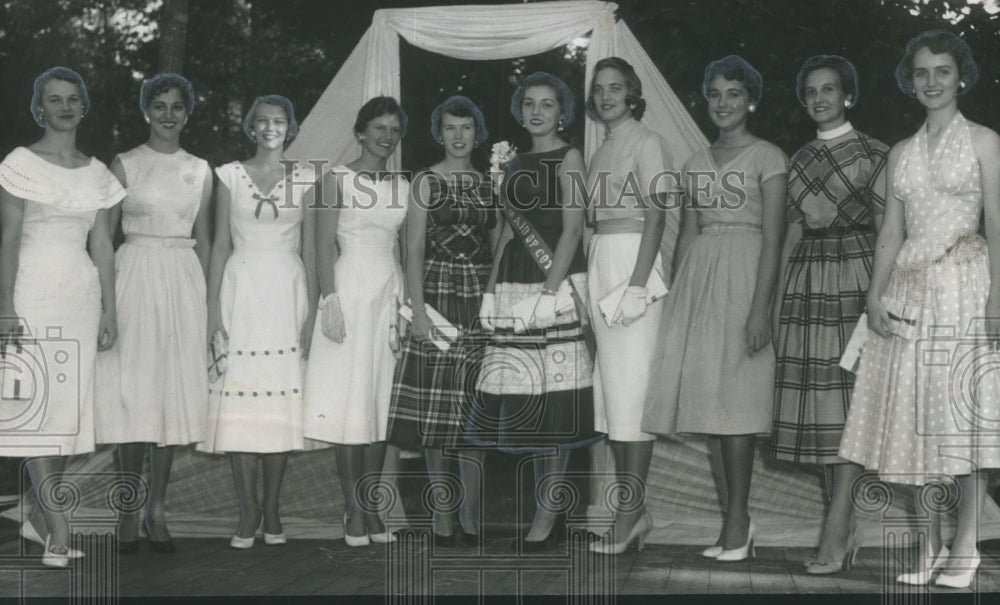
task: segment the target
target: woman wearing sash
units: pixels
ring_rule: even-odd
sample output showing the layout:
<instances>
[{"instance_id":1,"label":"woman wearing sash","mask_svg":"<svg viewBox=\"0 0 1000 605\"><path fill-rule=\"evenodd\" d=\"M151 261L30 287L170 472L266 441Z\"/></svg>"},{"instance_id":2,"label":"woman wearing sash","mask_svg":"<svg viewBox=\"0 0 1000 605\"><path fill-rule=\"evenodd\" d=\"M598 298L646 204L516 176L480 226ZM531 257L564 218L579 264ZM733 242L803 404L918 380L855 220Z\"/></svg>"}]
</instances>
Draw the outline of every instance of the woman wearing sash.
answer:
<instances>
[{"instance_id":1,"label":"woman wearing sash","mask_svg":"<svg viewBox=\"0 0 1000 605\"><path fill-rule=\"evenodd\" d=\"M817 126L817 138L803 146L791 159L786 217L789 223L785 246L789 250L778 324L775 402L771 451L775 458L797 463L822 464L828 477L832 475L831 501L815 559L809 562L806 571L811 574L833 574L845 567L845 556L861 546L860 527L852 514L851 487L862 469L836 456L853 386L854 374L838 366L851 332L864 308L872 262L875 234L884 206L884 168L888 149L885 144L853 129L845 114L858 101L858 73L848 60L836 55L818 55L806 60L796 78L797 97Z\"/></svg>"},{"instance_id":2,"label":"woman wearing sash","mask_svg":"<svg viewBox=\"0 0 1000 605\"><path fill-rule=\"evenodd\" d=\"M695 153L686 164L681 176L687 191L675 258L678 264L658 337L663 344L655 362L656 386L646 404L642 427L659 434L698 433L720 441L723 473L728 498L722 530L715 545L704 550L703 556L721 561L741 561L752 555L756 528L749 514L749 498L756 437L769 434L772 421L775 364L770 321L784 228L787 158L779 148L751 133L746 123L761 99L763 82L759 73L741 57L731 55L707 65L702 88L712 122L719 128L719 138L708 148Z\"/></svg>"},{"instance_id":3,"label":"woman wearing sash","mask_svg":"<svg viewBox=\"0 0 1000 605\"><path fill-rule=\"evenodd\" d=\"M994 367L1000 335L1000 138L993 130L967 120L958 109L958 96L971 90L979 75L968 44L951 32L933 29L911 39L895 73L901 92L916 99L926 110L926 123L912 136L895 145L889 152L885 214L877 239L867 306L869 330L838 455L877 473L882 480L924 487L937 495L919 500L937 509L930 511L929 538L921 539L917 569L896 578L902 583L967 588L981 560L977 548L979 515L986 496L986 469L1000 468L1000 380ZM943 497L950 484L958 493L956 534L950 549L943 544L939 517L954 501ZM978 233L981 218L985 219L985 239Z\"/></svg>"},{"instance_id":4,"label":"woman wearing sash","mask_svg":"<svg viewBox=\"0 0 1000 605\"><path fill-rule=\"evenodd\" d=\"M97 441L117 444L123 482L141 474L146 453L150 453L150 472L145 524L153 552L168 553L176 550L166 527L165 499L175 447L204 440L208 398L206 347L206 279L210 250L210 217L212 177L208 163L180 148L180 135L195 105L195 94L189 81L178 74L160 73L142 83L139 106L150 128L149 141L117 156L110 167L129 194L113 211L112 224L116 227L120 218L126 240L116 253L116 290L120 337L115 348L99 357L98 399L96 407ZM118 532L119 553L137 553L138 511L121 513Z\"/></svg>"},{"instance_id":5,"label":"woman wearing sash","mask_svg":"<svg viewBox=\"0 0 1000 605\"><path fill-rule=\"evenodd\" d=\"M67 567L70 559L83 557L83 552L69 547L71 528L61 500L66 488L63 475L68 456L95 451L94 402L95 359L97 350L108 350L117 338L113 251L109 209L125 196L125 190L102 162L81 152L76 145L78 127L91 106L82 76L66 67L53 67L35 79L30 115L44 131L42 138L28 147L16 147L0 164L0 336L3 340L4 365L47 383L31 387L46 398L7 400L7 404L28 406L20 411L34 422L18 432L6 432L0 440L0 455L28 458L26 465L45 521L44 553L40 562L48 566ZM67 368L69 372L56 374L58 368ZM19 355L18 345L29 348Z\"/></svg>"},{"instance_id":6,"label":"woman wearing sash","mask_svg":"<svg viewBox=\"0 0 1000 605\"><path fill-rule=\"evenodd\" d=\"M591 312L599 353L594 376L595 424L597 430L607 433L615 460L615 470L621 482L634 483L627 491L643 499L655 436L641 429L642 411L653 376L651 372L656 333L663 311L663 302L649 299L646 285L652 280L664 282L670 278L662 274L662 260L659 251L671 195L677 193L677 178L665 177L665 172L673 169L673 159L662 137L639 122L645 111L641 81L630 64L619 57L607 57L597 62L587 105L589 114L604 125L606 138L591 160L588 187L589 194L604 193L589 202L597 225L590 246L588 274ZM653 525L643 500L622 503L615 516L614 531L590 546L592 551L604 554L620 554L636 539L640 550ZM600 300L617 290L622 292L609 317L602 314ZM676 233L676 220L672 217L670 233Z\"/></svg>"},{"instance_id":7,"label":"woman wearing sash","mask_svg":"<svg viewBox=\"0 0 1000 605\"><path fill-rule=\"evenodd\" d=\"M472 168L471 151L489 139L484 117L478 107L465 96L452 96L436 108L431 115L431 132L446 154L442 160L416 176L410 190L406 224L407 236L406 272L412 317L393 382L388 434L391 442L412 449L423 449L431 482L446 480L452 454L444 450L465 444L461 440L474 394L475 382L483 351L475 331L483 292L492 265L490 232L497 223L490 180ZM437 514L434 526L437 544L452 545L458 535L471 542L478 540L480 508L482 450L458 452L464 497L459 520L445 513ZM440 351L431 340L442 337L425 309L425 303L460 331L447 351Z\"/></svg>"},{"instance_id":8,"label":"woman wearing sash","mask_svg":"<svg viewBox=\"0 0 1000 605\"><path fill-rule=\"evenodd\" d=\"M502 450L512 452L535 451L536 510L528 534L519 542L522 551L535 551L549 547L565 539L565 527L555 527L567 511L559 511L555 498L572 449L587 445L602 437L593 430L592 363L584 338L580 303L586 300L585 263L581 243L585 217L580 185L585 174L582 153L564 141L559 134L574 120L574 97L565 82L549 73L535 72L526 77L511 99L510 111L531 137L531 148L511 160L501 187L501 201L506 219L479 315L485 328L494 332L485 352L478 385L482 403L473 410L468 437L475 442L493 444Z\"/></svg>"}]
</instances>

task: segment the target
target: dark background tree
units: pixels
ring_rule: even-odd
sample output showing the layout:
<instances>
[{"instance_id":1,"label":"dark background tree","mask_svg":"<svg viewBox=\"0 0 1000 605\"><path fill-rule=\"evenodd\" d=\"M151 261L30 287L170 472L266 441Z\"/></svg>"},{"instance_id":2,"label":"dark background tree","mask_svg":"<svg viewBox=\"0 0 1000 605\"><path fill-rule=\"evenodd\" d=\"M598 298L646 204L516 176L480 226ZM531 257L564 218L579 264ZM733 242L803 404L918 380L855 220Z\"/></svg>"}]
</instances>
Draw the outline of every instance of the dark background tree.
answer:
<instances>
[{"instance_id":1,"label":"dark background tree","mask_svg":"<svg viewBox=\"0 0 1000 605\"><path fill-rule=\"evenodd\" d=\"M370 25L375 9L431 5L434 0L388 0L344 6L324 0L215 0L210 2L130 0L8 0L0 4L0 78L4 85L0 108L10 118L0 137L0 154L35 140L40 133L27 113L34 76L58 63L79 70L88 82L94 106L81 129L80 147L104 160L145 140L149 133L136 106L141 80L164 68L178 70L193 81L199 103L184 133L184 147L216 164L251 153L238 124L254 95L280 93L294 100L301 121ZM1000 130L994 99L1000 98L1000 68L988 57L1000 44L1000 17L996 0L973 3L917 0L846 0L818 3L795 0L670 0L662 2L619 0L618 16L624 19L708 137L715 137L700 91L702 72L708 61L733 52L742 55L763 73L766 88L760 110L753 117L752 128L790 153L812 136L812 124L794 97L794 76L804 59L816 53L840 53L854 61L861 75L861 99L849 116L856 126L891 144L915 130L923 120L921 107L898 91L892 74L907 39L926 28L943 27L959 33L971 44L982 73L979 85L959 103L969 118ZM403 142L404 166L415 168L435 161L440 153L427 128L430 110L449 94L464 93L482 106L494 141L502 138L525 144L508 111L509 96L525 73L540 69L560 75L582 94L584 48L573 46L532 57L508 61L462 62L429 53L402 43L402 101L412 120L411 135ZM580 142L584 117L582 113L567 136ZM474 156L484 166L488 145ZM494 2L460 0L461 4Z\"/></svg>"}]
</instances>

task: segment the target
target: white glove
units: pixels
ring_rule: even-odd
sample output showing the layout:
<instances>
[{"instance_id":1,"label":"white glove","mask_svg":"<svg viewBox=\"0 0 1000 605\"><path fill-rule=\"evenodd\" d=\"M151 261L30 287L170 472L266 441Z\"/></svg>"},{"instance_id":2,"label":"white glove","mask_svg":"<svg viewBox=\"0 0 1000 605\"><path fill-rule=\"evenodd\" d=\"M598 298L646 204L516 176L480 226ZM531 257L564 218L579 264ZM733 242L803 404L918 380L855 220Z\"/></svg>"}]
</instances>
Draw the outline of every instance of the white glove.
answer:
<instances>
[{"instance_id":1,"label":"white glove","mask_svg":"<svg viewBox=\"0 0 1000 605\"><path fill-rule=\"evenodd\" d=\"M321 316L321 328L324 335L331 340L337 343L342 343L346 335L344 318L340 305L338 295L334 292L321 299L319 305L319 309Z\"/></svg>"},{"instance_id":2,"label":"white glove","mask_svg":"<svg viewBox=\"0 0 1000 605\"><path fill-rule=\"evenodd\" d=\"M532 324L537 328L542 329L552 326L556 323L556 297L552 294L543 293L539 297L534 308L532 320Z\"/></svg>"},{"instance_id":3,"label":"white glove","mask_svg":"<svg viewBox=\"0 0 1000 605\"><path fill-rule=\"evenodd\" d=\"M620 322L624 327L629 325L643 316L647 306L646 302L647 290L645 287L629 286L623 295L614 319L615 323Z\"/></svg>"},{"instance_id":4,"label":"white glove","mask_svg":"<svg viewBox=\"0 0 1000 605\"><path fill-rule=\"evenodd\" d=\"M479 311L479 318L483 329L491 332L495 330L494 320L496 313L495 297L493 293L484 293Z\"/></svg>"}]
</instances>

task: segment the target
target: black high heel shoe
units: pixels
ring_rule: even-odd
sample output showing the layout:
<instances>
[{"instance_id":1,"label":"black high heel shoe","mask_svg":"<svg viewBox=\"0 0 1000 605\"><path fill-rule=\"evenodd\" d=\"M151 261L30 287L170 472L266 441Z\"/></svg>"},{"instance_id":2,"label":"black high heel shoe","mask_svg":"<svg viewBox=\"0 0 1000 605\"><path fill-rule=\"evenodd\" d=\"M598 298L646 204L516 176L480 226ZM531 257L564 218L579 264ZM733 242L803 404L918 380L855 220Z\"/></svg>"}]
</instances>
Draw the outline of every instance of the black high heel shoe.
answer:
<instances>
[{"instance_id":1,"label":"black high heel shoe","mask_svg":"<svg viewBox=\"0 0 1000 605\"><path fill-rule=\"evenodd\" d=\"M176 548L171 537L163 541L158 541L153 539L152 525L155 523L147 517L145 520L146 528L149 538L150 546L153 551L159 554L168 554L176 552Z\"/></svg>"},{"instance_id":2,"label":"black high heel shoe","mask_svg":"<svg viewBox=\"0 0 1000 605\"><path fill-rule=\"evenodd\" d=\"M567 534L566 519L565 513L561 513L556 518L548 534L543 540L537 541L528 541L523 537L519 537L520 547L521 552L530 553L540 552L550 550L554 548L563 542Z\"/></svg>"}]
</instances>

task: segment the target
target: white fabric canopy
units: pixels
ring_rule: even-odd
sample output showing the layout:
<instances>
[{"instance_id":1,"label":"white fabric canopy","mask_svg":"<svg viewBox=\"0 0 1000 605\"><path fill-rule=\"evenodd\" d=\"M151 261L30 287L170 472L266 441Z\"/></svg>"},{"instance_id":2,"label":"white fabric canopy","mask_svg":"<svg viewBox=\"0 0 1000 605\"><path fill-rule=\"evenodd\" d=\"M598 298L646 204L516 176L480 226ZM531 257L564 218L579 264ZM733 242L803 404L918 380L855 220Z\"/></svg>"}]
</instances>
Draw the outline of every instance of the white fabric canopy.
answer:
<instances>
[{"instance_id":1,"label":"white fabric canopy","mask_svg":"<svg viewBox=\"0 0 1000 605\"><path fill-rule=\"evenodd\" d=\"M678 166L707 142L676 96L624 22L614 21L615 4L588 0L573 0L522 5L460 6L377 10L370 27L303 122L300 134L289 150L289 157L329 160L333 162L347 162L360 153L351 129L357 110L369 98L379 95L393 96L405 104L407 99L401 98L400 79L399 37L422 49L452 57L469 60L509 59L536 54L563 46L591 32L587 56L586 84L589 89L594 63L607 56L619 56L630 62L643 82L647 108L643 123L661 134L667 140ZM604 137L599 125L588 119L586 127L585 157L589 158ZM574 91L581 100L585 98L584 91ZM398 154L391 167L399 167ZM419 121L430 116L412 116Z\"/></svg>"},{"instance_id":2,"label":"white fabric canopy","mask_svg":"<svg viewBox=\"0 0 1000 605\"><path fill-rule=\"evenodd\" d=\"M366 100L379 95L393 96L406 106L406 98L401 98L399 36L421 49L464 60L493 60L523 57L561 47L591 32L586 61L586 90L589 86L597 60L616 55L632 64L642 82L647 106L642 122L665 138L678 170L695 151L707 145L707 140L625 23L614 19L617 4L590 0L573 0L522 5L458 6L377 10L372 24L301 125L300 134L287 152L291 158L328 160L332 165L353 160L361 153L352 131L357 111ZM668 275L679 224L677 211L669 215L660 251ZM589 159L603 139L603 126L588 118L585 128L585 157ZM389 169L400 168L399 151L390 160ZM410 116L414 121L425 122L430 116ZM576 96L581 101L586 98L585 91L577 89Z\"/></svg>"}]
</instances>

